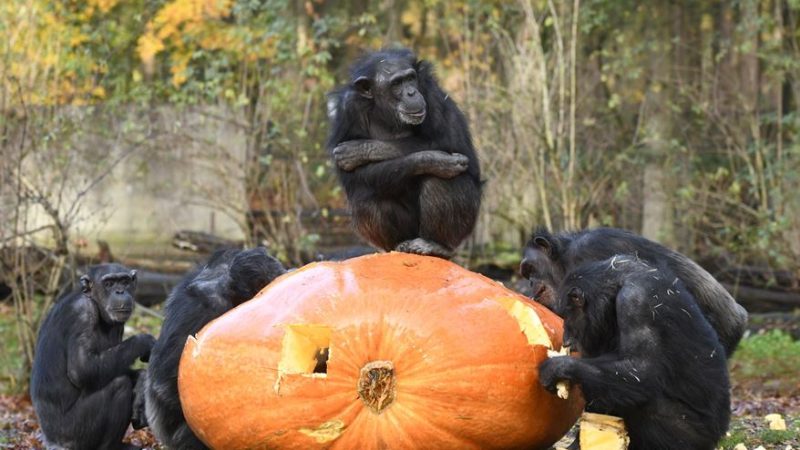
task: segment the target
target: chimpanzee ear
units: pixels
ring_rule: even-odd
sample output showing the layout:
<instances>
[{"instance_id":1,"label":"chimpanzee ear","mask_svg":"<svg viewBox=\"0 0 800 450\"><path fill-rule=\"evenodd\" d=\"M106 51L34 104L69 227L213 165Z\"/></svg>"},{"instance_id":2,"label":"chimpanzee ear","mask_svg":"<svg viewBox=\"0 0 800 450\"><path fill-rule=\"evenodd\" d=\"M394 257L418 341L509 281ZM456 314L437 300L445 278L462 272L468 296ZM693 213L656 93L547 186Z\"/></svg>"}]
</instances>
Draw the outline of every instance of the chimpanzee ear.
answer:
<instances>
[{"instance_id":1,"label":"chimpanzee ear","mask_svg":"<svg viewBox=\"0 0 800 450\"><path fill-rule=\"evenodd\" d=\"M135 270L131 270L129 273L132 283L134 283L135 284L137 280L137 271Z\"/></svg>"},{"instance_id":2,"label":"chimpanzee ear","mask_svg":"<svg viewBox=\"0 0 800 450\"><path fill-rule=\"evenodd\" d=\"M364 76L360 76L353 82L353 86L359 94L366 98L371 99L373 98L372 87L372 82L368 77Z\"/></svg>"},{"instance_id":3,"label":"chimpanzee ear","mask_svg":"<svg viewBox=\"0 0 800 450\"><path fill-rule=\"evenodd\" d=\"M83 275L82 277L81 275L79 282L80 282L81 290L84 293L88 293L91 291L92 285L91 278L87 275Z\"/></svg>"},{"instance_id":4,"label":"chimpanzee ear","mask_svg":"<svg viewBox=\"0 0 800 450\"><path fill-rule=\"evenodd\" d=\"M535 236L533 239L533 243L537 246L541 248L548 256L553 256L553 246L551 241L545 237L541 236Z\"/></svg>"}]
</instances>

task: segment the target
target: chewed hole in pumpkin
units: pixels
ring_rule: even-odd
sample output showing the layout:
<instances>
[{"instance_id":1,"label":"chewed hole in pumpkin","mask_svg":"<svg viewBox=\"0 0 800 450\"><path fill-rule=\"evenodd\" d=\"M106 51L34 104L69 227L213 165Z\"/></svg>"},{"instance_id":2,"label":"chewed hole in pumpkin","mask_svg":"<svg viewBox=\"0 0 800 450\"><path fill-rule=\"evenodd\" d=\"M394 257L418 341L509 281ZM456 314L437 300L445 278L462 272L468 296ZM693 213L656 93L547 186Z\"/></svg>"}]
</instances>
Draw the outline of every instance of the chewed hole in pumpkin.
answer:
<instances>
[{"instance_id":1,"label":"chewed hole in pumpkin","mask_svg":"<svg viewBox=\"0 0 800 450\"><path fill-rule=\"evenodd\" d=\"M317 355L316 353L315 357L316 363L314 368L313 373L318 374L327 374L327 363L329 356L329 347L318 349Z\"/></svg>"},{"instance_id":2,"label":"chewed hole in pumpkin","mask_svg":"<svg viewBox=\"0 0 800 450\"><path fill-rule=\"evenodd\" d=\"M330 348L331 328L323 325L285 325L285 332L282 342L281 354L278 369L281 374L298 374L315 377L326 377L330 355Z\"/></svg>"},{"instance_id":3,"label":"chewed hole in pumpkin","mask_svg":"<svg viewBox=\"0 0 800 450\"><path fill-rule=\"evenodd\" d=\"M527 339L530 345L540 345L548 348L552 348L552 343L548 333L534 309L524 305L520 300L510 297L500 297L492 299L500 303L518 324L520 329Z\"/></svg>"}]
</instances>

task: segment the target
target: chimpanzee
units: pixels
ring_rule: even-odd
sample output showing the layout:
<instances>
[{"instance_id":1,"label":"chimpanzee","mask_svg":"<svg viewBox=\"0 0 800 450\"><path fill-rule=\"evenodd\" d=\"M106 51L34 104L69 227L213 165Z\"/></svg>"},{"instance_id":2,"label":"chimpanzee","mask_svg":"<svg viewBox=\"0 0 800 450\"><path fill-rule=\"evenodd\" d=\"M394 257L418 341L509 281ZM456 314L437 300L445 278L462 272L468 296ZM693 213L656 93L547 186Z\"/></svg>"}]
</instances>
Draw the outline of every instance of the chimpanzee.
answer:
<instances>
[{"instance_id":1,"label":"chimpanzee","mask_svg":"<svg viewBox=\"0 0 800 450\"><path fill-rule=\"evenodd\" d=\"M600 228L571 232L566 232L553 235L541 227L533 233L524 250L520 270L521 276L530 280L535 299L545 305L552 308L554 294L566 273L585 262L602 260L617 254L635 254L638 258L655 265L664 264L684 282L720 339L728 356L732 353L744 333L747 320L747 313L714 277L689 258L648 239L624 230L613 228Z\"/></svg>"},{"instance_id":2,"label":"chimpanzee","mask_svg":"<svg viewBox=\"0 0 800 450\"><path fill-rule=\"evenodd\" d=\"M145 407L148 421L152 431L161 442L172 448L184 450L206 448L187 425L179 399L177 380L179 362L187 337L196 333L206 324L241 303L250 299L275 278L285 272L285 268L262 247L248 250L228 249L220 250L213 254L206 264L184 278L172 291L167 301L165 317L159 338L153 349L145 383Z\"/></svg>"},{"instance_id":3,"label":"chimpanzee","mask_svg":"<svg viewBox=\"0 0 800 450\"><path fill-rule=\"evenodd\" d=\"M576 347L582 357L561 356L547 359L538 367L541 385L554 392L559 381L566 380L580 384L588 410L623 417L630 439L630 450L690 449L695 450L713 449L728 427L730 415L729 381L725 356L717 335L702 313L687 286L665 264L651 265L632 255L616 255L606 260L584 263L568 274L558 292L556 312L564 318L564 344Z\"/></svg>"},{"instance_id":4,"label":"chimpanzee","mask_svg":"<svg viewBox=\"0 0 800 450\"><path fill-rule=\"evenodd\" d=\"M57 301L42 324L39 334L31 378L30 393L48 448L94 449L137 448L122 444L122 439L131 420L133 390L140 373L130 368L136 359L147 360L155 340L150 334L139 334L122 341L124 324L133 313L136 272L118 264L101 264L89 268L88 273L80 278L80 291L71 293Z\"/></svg>"},{"instance_id":5,"label":"chimpanzee","mask_svg":"<svg viewBox=\"0 0 800 450\"><path fill-rule=\"evenodd\" d=\"M332 156L349 201L355 228L371 244L386 251L395 250L449 258L474 228L480 206L482 186L479 165L465 117L451 98L439 87L430 64L419 60L409 49L388 49L367 54L353 65L349 84L330 94L328 108L331 126L327 147Z\"/></svg>"}]
</instances>

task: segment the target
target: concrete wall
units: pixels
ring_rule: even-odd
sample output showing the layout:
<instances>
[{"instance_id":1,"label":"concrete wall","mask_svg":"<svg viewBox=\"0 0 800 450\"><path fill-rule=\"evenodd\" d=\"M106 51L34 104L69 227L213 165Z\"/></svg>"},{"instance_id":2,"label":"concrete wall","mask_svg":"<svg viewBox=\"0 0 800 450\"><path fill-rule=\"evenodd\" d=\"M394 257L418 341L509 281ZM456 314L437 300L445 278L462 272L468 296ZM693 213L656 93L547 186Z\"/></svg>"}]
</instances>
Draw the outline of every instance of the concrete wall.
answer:
<instances>
[{"instance_id":1,"label":"concrete wall","mask_svg":"<svg viewBox=\"0 0 800 450\"><path fill-rule=\"evenodd\" d=\"M210 232L233 239L242 239L245 214L245 202L243 165L246 145L246 136L242 127L229 112L206 107L188 109L160 108L153 110L134 110L111 117L107 114L77 110L69 111L88 132L73 138L67 156L74 160L62 197L62 208L71 203L92 180L107 172L105 177L84 194L71 233L72 240L84 239L91 244L98 239L108 240L115 251L137 246L148 247L161 242L168 242L177 230L189 230ZM46 167L29 158L26 162L31 181L46 187L55 199L59 167L50 177ZM29 229L49 222L39 207L29 212ZM148 136L143 145L133 143L141 142L143 136Z\"/></svg>"}]
</instances>

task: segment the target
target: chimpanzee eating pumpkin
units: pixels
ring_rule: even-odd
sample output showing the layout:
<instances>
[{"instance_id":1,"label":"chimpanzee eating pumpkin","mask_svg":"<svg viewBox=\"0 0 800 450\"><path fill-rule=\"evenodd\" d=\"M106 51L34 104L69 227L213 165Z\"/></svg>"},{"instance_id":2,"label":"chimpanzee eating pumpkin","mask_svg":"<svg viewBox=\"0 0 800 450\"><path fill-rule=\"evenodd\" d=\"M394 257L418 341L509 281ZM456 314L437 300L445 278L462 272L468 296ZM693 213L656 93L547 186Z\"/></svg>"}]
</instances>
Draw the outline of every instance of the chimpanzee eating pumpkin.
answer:
<instances>
[{"instance_id":1,"label":"chimpanzee eating pumpkin","mask_svg":"<svg viewBox=\"0 0 800 450\"><path fill-rule=\"evenodd\" d=\"M230 249L220 250L213 254L206 263L188 275L172 291L167 301L164 320L158 340L153 348L145 386L145 405L148 422L153 432L160 441L172 448L184 450L205 449L205 445L195 435L186 423L179 397L177 379L179 362L187 337L195 334L208 323L239 304L250 299L275 278L285 272L284 266L260 247L248 250Z\"/></svg>"},{"instance_id":2,"label":"chimpanzee eating pumpkin","mask_svg":"<svg viewBox=\"0 0 800 450\"><path fill-rule=\"evenodd\" d=\"M630 438L630 450L664 450L679 449L712 450L727 430L730 416L729 380L724 349L715 332L703 314L690 290L666 264L651 265L633 255L615 255L608 259L582 264L567 274L558 292L555 310L564 320L564 345L577 349L582 357L558 356L544 361L539 368L539 378L542 385L552 391L556 390L558 381L566 380L579 384L585 398L587 410L622 417Z\"/></svg>"}]
</instances>

